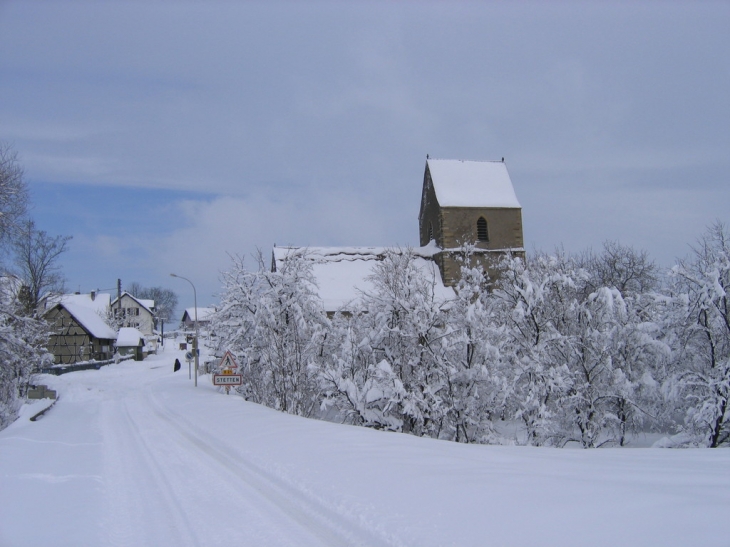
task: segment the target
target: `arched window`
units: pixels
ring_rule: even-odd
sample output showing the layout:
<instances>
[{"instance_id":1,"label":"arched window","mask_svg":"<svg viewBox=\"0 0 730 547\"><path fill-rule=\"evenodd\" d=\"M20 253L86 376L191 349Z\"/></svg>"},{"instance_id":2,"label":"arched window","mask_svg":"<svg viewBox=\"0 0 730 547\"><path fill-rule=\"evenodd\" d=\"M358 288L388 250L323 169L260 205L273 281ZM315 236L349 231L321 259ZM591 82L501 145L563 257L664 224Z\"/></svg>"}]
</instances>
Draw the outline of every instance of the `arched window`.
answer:
<instances>
[{"instance_id":1,"label":"arched window","mask_svg":"<svg viewBox=\"0 0 730 547\"><path fill-rule=\"evenodd\" d=\"M480 241L488 242L489 240L487 221L484 217L480 217L477 222L477 239Z\"/></svg>"}]
</instances>

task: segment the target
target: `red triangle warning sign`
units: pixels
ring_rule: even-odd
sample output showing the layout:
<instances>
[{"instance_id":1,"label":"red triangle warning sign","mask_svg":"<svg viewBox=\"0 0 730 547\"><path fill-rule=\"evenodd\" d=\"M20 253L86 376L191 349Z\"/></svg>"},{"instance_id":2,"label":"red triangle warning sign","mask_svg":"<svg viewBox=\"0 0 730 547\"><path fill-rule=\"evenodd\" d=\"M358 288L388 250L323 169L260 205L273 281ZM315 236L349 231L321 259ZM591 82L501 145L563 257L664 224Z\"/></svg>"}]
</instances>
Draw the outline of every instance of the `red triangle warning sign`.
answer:
<instances>
[{"instance_id":1,"label":"red triangle warning sign","mask_svg":"<svg viewBox=\"0 0 730 547\"><path fill-rule=\"evenodd\" d=\"M239 367L230 351L226 351L225 355L224 355L219 364L219 369L231 368L236 369Z\"/></svg>"}]
</instances>

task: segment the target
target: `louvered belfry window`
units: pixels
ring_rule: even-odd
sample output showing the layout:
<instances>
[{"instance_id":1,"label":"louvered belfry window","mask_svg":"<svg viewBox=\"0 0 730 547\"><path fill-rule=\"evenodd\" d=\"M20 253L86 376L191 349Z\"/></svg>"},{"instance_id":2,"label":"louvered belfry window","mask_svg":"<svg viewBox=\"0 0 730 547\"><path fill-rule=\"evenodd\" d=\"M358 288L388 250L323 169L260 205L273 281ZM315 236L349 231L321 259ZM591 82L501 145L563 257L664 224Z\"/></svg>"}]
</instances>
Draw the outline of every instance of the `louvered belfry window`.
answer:
<instances>
[{"instance_id":1,"label":"louvered belfry window","mask_svg":"<svg viewBox=\"0 0 730 547\"><path fill-rule=\"evenodd\" d=\"M480 217L477 222L477 239L480 241L489 242L488 229L487 222L484 217Z\"/></svg>"}]
</instances>

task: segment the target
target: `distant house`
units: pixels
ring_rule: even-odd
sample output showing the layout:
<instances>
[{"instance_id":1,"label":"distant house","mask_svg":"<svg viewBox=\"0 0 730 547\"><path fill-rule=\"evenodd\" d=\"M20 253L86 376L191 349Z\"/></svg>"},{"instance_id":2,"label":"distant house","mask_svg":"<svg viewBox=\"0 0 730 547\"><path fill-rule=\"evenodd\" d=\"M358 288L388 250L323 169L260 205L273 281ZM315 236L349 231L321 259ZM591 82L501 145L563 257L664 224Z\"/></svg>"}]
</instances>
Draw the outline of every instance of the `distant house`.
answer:
<instances>
[{"instance_id":1,"label":"distant house","mask_svg":"<svg viewBox=\"0 0 730 547\"><path fill-rule=\"evenodd\" d=\"M51 331L48 344L48 351L54 355L54 363L59 364L71 364L84 361L110 359L113 354L116 335L113 329L106 324L99 313L93 308L70 302L61 302L53 305L45 311L44 317L49 324Z\"/></svg>"},{"instance_id":2,"label":"distant house","mask_svg":"<svg viewBox=\"0 0 730 547\"><path fill-rule=\"evenodd\" d=\"M131 327L122 327L119 331L116 342L117 351L121 356L132 355L136 361L142 361L147 355L144 335L138 329Z\"/></svg>"},{"instance_id":3,"label":"distant house","mask_svg":"<svg viewBox=\"0 0 730 547\"><path fill-rule=\"evenodd\" d=\"M120 297L111 302L111 307L112 313L115 318L120 320L120 326L138 329L144 335L153 335L155 312L155 305L154 300L140 299L127 292L123 292Z\"/></svg>"},{"instance_id":4,"label":"distant house","mask_svg":"<svg viewBox=\"0 0 730 547\"><path fill-rule=\"evenodd\" d=\"M197 321L199 329L208 327L210 323L212 315L216 312L216 308L205 308L197 307ZM192 331L195 327L196 309L195 307L185 309L181 322L183 326L184 330Z\"/></svg>"},{"instance_id":5,"label":"distant house","mask_svg":"<svg viewBox=\"0 0 730 547\"><path fill-rule=\"evenodd\" d=\"M347 311L357 304L364 293L371 292L373 286L370 278L375 272L374 268L384 257L387 252L406 252L402 249L379 247L273 247L271 271L277 271L283 268L286 261L298 257L312 262L312 273L316 283L314 289L323 303L325 311L330 315L338 311ZM436 264L431 257L441 250L434 246L410 249L415 256L416 267L434 280L435 298L446 301L454 297L453 289L444 286Z\"/></svg>"}]
</instances>

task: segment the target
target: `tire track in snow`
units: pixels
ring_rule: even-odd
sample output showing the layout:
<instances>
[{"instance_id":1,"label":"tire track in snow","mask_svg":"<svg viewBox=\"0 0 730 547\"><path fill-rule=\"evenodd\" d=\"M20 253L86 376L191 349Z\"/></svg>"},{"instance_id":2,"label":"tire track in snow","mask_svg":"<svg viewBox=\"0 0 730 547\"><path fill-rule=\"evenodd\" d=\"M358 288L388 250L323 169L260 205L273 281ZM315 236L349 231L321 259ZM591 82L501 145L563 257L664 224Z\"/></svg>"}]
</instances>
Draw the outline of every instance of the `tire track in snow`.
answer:
<instances>
[{"instance_id":1,"label":"tire track in snow","mask_svg":"<svg viewBox=\"0 0 730 547\"><path fill-rule=\"evenodd\" d=\"M317 500L243 458L241 454L221 444L221 440L200 429L178 414L174 414L162 407L151 392L147 390L146 397L154 414L166 423L210 461L214 462L220 473L230 480L232 474L263 498L274 508L320 542L319 545L336 547L357 546L378 547L392 544L344 516L327 507Z\"/></svg>"},{"instance_id":2,"label":"tire track in snow","mask_svg":"<svg viewBox=\"0 0 730 547\"><path fill-rule=\"evenodd\" d=\"M209 458L195 449L187 438L182 437L167 421L159 416L145 396L136 398L132 407L132 419L147 442L152 458L165 464L159 466L159 473L167 475L169 483L174 485L175 494L181 506L185 507L187 528L195 531L199 543L207 547L236 545L297 547L321 544L308 542L299 529L286 528L287 520L280 527L281 521L272 519L272 508L263 507L259 495L248 486L233 480L230 473L223 473L209 462ZM165 540L164 545L178 545Z\"/></svg>"},{"instance_id":3,"label":"tire track in snow","mask_svg":"<svg viewBox=\"0 0 730 547\"><path fill-rule=\"evenodd\" d=\"M114 546L163 545L170 543L195 547L201 546L195 532L189 525L186 511L179 502L165 471L155 457L148 443L140 433L137 422L130 414L128 399L109 402L105 411L105 433L107 437L105 457L109 480L107 491L109 503L106 527L110 544ZM153 500L146 494L152 484L159 493ZM154 502L164 501L162 508ZM113 402L114 416L110 415ZM133 454L135 458L127 458Z\"/></svg>"}]
</instances>

